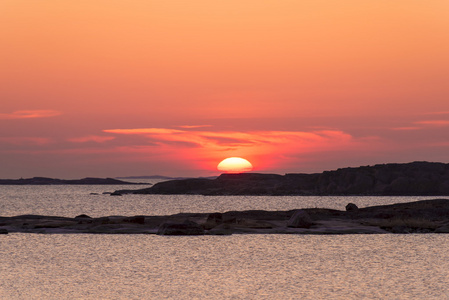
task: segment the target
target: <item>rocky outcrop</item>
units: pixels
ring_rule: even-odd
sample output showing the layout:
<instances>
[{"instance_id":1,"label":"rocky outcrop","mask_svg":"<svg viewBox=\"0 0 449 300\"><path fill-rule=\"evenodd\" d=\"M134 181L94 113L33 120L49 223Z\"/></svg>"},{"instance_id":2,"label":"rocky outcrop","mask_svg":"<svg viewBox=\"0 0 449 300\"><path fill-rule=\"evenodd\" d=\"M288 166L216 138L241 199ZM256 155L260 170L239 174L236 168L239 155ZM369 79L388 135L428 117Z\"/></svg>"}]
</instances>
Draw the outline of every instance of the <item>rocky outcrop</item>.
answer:
<instances>
[{"instance_id":1,"label":"rocky outcrop","mask_svg":"<svg viewBox=\"0 0 449 300\"><path fill-rule=\"evenodd\" d=\"M235 174L223 174L215 179L189 179L160 182L149 188L137 190L128 190L118 191L118 193L149 194L190 194L213 195L384 195L449 195L449 164L424 162L414 162L405 164L384 164L354 168L346 168L314 174L288 174L284 175L251 173Z\"/></svg>"},{"instance_id":2,"label":"rocky outcrop","mask_svg":"<svg viewBox=\"0 0 449 300\"><path fill-rule=\"evenodd\" d=\"M284 211L268 211L260 210L238 211L231 211L223 213L183 213L167 216L115 216L92 218L86 215L80 215L74 218L32 215L26 215L11 217L0 217L0 234L20 232L31 233L81 233L104 234L148 234L171 235L196 235L263 234L363 234L394 233L449 233L449 199L435 199L406 203L360 208L348 211L319 208L313 208Z\"/></svg>"},{"instance_id":3,"label":"rocky outcrop","mask_svg":"<svg viewBox=\"0 0 449 300\"><path fill-rule=\"evenodd\" d=\"M75 219L93 219L91 217L85 214L83 214L76 216Z\"/></svg>"},{"instance_id":4,"label":"rocky outcrop","mask_svg":"<svg viewBox=\"0 0 449 300\"><path fill-rule=\"evenodd\" d=\"M354 211L358 210L358 206L356 204L352 203L348 203L345 208L347 212L348 211Z\"/></svg>"},{"instance_id":5,"label":"rocky outcrop","mask_svg":"<svg viewBox=\"0 0 449 300\"><path fill-rule=\"evenodd\" d=\"M201 226L194 222L188 220L181 223L164 223L159 226L157 234L160 235L204 235L204 230Z\"/></svg>"},{"instance_id":6,"label":"rocky outcrop","mask_svg":"<svg viewBox=\"0 0 449 300\"><path fill-rule=\"evenodd\" d=\"M308 213L303 210L297 210L289 220L287 223L288 228L289 227L298 228L309 228L314 224Z\"/></svg>"},{"instance_id":7,"label":"rocky outcrop","mask_svg":"<svg viewBox=\"0 0 449 300\"><path fill-rule=\"evenodd\" d=\"M138 183L128 182L112 178L89 178L91 177L80 179L70 180L58 179L42 177L32 177L34 178L20 179L0 179L0 185L137 185L143 185L141 184L151 185L148 183Z\"/></svg>"}]
</instances>

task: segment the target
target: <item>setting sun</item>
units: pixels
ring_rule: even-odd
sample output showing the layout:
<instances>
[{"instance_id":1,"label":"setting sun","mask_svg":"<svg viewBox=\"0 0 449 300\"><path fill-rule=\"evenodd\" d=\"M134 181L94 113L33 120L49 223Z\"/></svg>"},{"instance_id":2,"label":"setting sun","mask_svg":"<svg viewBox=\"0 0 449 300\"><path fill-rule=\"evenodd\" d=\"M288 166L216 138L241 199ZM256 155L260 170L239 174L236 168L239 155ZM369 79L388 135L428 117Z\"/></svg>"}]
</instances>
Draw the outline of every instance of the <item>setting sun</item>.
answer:
<instances>
[{"instance_id":1,"label":"setting sun","mask_svg":"<svg viewBox=\"0 0 449 300\"><path fill-rule=\"evenodd\" d=\"M247 160L239 157L231 157L225 159L218 164L217 169L220 171L228 173L241 173L251 171L253 168L252 164Z\"/></svg>"}]
</instances>

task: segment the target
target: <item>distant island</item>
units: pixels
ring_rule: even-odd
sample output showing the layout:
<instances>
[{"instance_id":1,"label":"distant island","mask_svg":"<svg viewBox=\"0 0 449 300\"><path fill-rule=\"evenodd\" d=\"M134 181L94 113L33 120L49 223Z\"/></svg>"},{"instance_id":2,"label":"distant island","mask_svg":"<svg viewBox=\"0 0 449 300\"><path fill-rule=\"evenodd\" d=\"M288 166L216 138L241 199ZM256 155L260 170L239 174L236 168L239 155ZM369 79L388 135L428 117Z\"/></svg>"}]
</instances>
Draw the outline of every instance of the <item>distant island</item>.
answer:
<instances>
[{"instance_id":1,"label":"distant island","mask_svg":"<svg viewBox=\"0 0 449 300\"><path fill-rule=\"evenodd\" d=\"M173 180L188 179L193 177L174 177L159 175L144 175L142 176L131 176L121 177L117 177L115 178L122 179L154 179L169 180ZM216 176L211 176L207 177L196 177L199 178L214 179L218 177Z\"/></svg>"},{"instance_id":2,"label":"distant island","mask_svg":"<svg viewBox=\"0 0 449 300\"><path fill-rule=\"evenodd\" d=\"M197 178L163 181L151 187L137 190L119 190L113 193L118 194L189 194L212 195L269 195L273 196L296 195L353 195L408 196L412 195L433 196L449 195L449 164L429 162L413 162L401 164L394 163L388 164L380 164L372 166L363 166L355 168L345 168L319 173L309 174L295 173L282 175L274 174L245 173L237 174L222 174L217 179Z\"/></svg>"},{"instance_id":3,"label":"distant island","mask_svg":"<svg viewBox=\"0 0 449 300\"><path fill-rule=\"evenodd\" d=\"M137 183L124 181L112 178L87 178L70 180L58 179L43 177L24 178L16 179L0 179L0 185L143 185L141 184L151 185L148 183Z\"/></svg>"}]
</instances>

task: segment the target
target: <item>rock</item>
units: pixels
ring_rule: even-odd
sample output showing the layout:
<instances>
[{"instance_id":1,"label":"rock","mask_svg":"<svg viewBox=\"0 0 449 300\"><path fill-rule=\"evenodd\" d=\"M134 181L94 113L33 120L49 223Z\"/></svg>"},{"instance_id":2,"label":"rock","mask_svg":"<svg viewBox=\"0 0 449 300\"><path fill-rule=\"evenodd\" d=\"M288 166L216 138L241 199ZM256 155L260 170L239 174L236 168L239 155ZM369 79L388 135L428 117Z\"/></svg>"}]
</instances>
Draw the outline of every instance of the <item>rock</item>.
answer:
<instances>
[{"instance_id":1,"label":"rock","mask_svg":"<svg viewBox=\"0 0 449 300\"><path fill-rule=\"evenodd\" d=\"M160 235L204 235L204 230L201 226L194 222L190 221L186 221L182 223L164 223L160 225L157 234Z\"/></svg>"},{"instance_id":2,"label":"rock","mask_svg":"<svg viewBox=\"0 0 449 300\"><path fill-rule=\"evenodd\" d=\"M122 226L119 224L100 224L102 225L93 226L89 228L87 232L89 233L93 233L108 234L115 233L116 230L118 230L122 229Z\"/></svg>"},{"instance_id":3,"label":"rock","mask_svg":"<svg viewBox=\"0 0 449 300\"><path fill-rule=\"evenodd\" d=\"M444 225L438 228L433 232L437 233L449 233L449 225L447 224L445 225Z\"/></svg>"},{"instance_id":4,"label":"rock","mask_svg":"<svg viewBox=\"0 0 449 300\"><path fill-rule=\"evenodd\" d=\"M416 233L430 233L434 232L433 230L426 228L418 228L413 232Z\"/></svg>"},{"instance_id":5,"label":"rock","mask_svg":"<svg viewBox=\"0 0 449 300\"><path fill-rule=\"evenodd\" d=\"M116 234L120 233L133 234L189 235L207 234L212 235L243 234L332 234L411 233L449 233L449 199L434 199L359 208L356 213L322 208L307 208L299 210L279 211L250 210L244 211L230 211L222 213L181 213L173 215L157 216L115 216L92 218L84 214L73 218L65 217L34 215L24 215L9 217L0 217L0 234L20 232L33 233L99 233ZM203 223L210 222L210 226L206 228Z\"/></svg>"},{"instance_id":6,"label":"rock","mask_svg":"<svg viewBox=\"0 0 449 300\"><path fill-rule=\"evenodd\" d=\"M122 185L127 184L125 185L148 184L146 183L137 183L124 181L112 178L88 178L69 180L51 178L43 177L32 177L34 178L18 179L0 179L0 185Z\"/></svg>"},{"instance_id":7,"label":"rock","mask_svg":"<svg viewBox=\"0 0 449 300\"><path fill-rule=\"evenodd\" d=\"M289 220L287 223L288 228L289 227L300 228L309 228L314 224L308 213L303 210L297 210Z\"/></svg>"},{"instance_id":8,"label":"rock","mask_svg":"<svg viewBox=\"0 0 449 300\"><path fill-rule=\"evenodd\" d=\"M210 235L232 235L233 231L233 230L229 224L225 224L223 223L213 228L207 232Z\"/></svg>"},{"instance_id":9,"label":"rock","mask_svg":"<svg viewBox=\"0 0 449 300\"><path fill-rule=\"evenodd\" d=\"M141 224L145 224L145 217L143 216L136 216L132 217L126 218L122 221L129 223Z\"/></svg>"},{"instance_id":10,"label":"rock","mask_svg":"<svg viewBox=\"0 0 449 300\"><path fill-rule=\"evenodd\" d=\"M114 223L110 220L112 219L108 217L100 217L98 218L92 219L92 223L97 224L109 224Z\"/></svg>"},{"instance_id":11,"label":"rock","mask_svg":"<svg viewBox=\"0 0 449 300\"><path fill-rule=\"evenodd\" d=\"M208 222L212 222L221 223L223 219L223 215L220 213L212 213L210 214L209 214L206 221Z\"/></svg>"},{"instance_id":12,"label":"rock","mask_svg":"<svg viewBox=\"0 0 449 300\"><path fill-rule=\"evenodd\" d=\"M449 164L425 162L414 162L405 164L385 164L370 166L363 166L356 168L345 168L313 174L288 174L284 175L248 173L238 174L222 174L217 179L196 178L172 180L160 182L149 188L137 190L122 190L117 192L121 194L191 194L214 195L385 195L447 195L449 188Z\"/></svg>"},{"instance_id":13,"label":"rock","mask_svg":"<svg viewBox=\"0 0 449 300\"><path fill-rule=\"evenodd\" d=\"M223 218L223 223L234 224L232 223L237 223L237 218L234 216L227 216Z\"/></svg>"},{"instance_id":14,"label":"rock","mask_svg":"<svg viewBox=\"0 0 449 300\"><path fill-rule=\"evenodd\" d=\"M273 224L271 224L271 223L258 220L244 219L239 219L236 224L235 227L243 228L262 229L271 229L273 228Z\"/></svg>"},{"instance_id":15,"label":"rock","mask_svg":"<svg viewBox=\"0 0 449 300\"><path fill-rule=\"evenodd\" d=\"M412 231L412 229L406 226L393 226L390 231L390 232L395 233L411 233Z\"/></svg>"},{"instance_id":16,"label":"rock","mask_svg":"<svg viewBox=\"0 0 449 300\"><path fill-rule=\"evenodd\" d=\"M76 216L75 219L93 219L91 217L85 214L83 214Z\"/></svg>"},{"instance_id":17,"label":"rock","mask_svg":"<svg viewBox=\"0 0 449 300\"><path fill-rule=\"evenodd\" d=\"M213 228L222 223L223 223L223 217L221 213L212 213L207 216L206 222L202 224L203 228L206 230L212 229Z\"/></svg>"},{"instance_id":18,"label":"rock","mask_svg":"<svg viewBox=\"0 0 449 300\"><path fill-rule=\"evenodd\" d=\"M356 211L358 210L358 206L353 203L348 203L345 208L347 212L348 211Z\"/></svg>"}]
</instances>

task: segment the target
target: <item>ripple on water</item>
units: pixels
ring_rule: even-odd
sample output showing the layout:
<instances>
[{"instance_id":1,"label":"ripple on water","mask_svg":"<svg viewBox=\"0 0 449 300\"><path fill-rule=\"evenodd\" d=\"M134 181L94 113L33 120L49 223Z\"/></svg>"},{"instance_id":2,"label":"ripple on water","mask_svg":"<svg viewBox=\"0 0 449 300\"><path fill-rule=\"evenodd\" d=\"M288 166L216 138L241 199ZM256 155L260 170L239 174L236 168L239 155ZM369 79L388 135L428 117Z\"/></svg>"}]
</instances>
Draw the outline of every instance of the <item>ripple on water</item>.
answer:
<instances>
[{"instance_id":1,"label":"ripple on water","mask_svg":"<svg viewBox=\"0 0 449 300\"><path fill-rule=\"evenodd\" d=\"M119 298L140 299L168 298L173 299L206 298L230 299L287 299L291 298L312 299L361 299L443 299L449 297L449 279L446 274L449 267L449 254L445 250L449 245L449 236L432 234L390 235L347 235L323 236L301 235L252 235L173 237L149 235L63 235L11 234L0 238L2 253L0 257L0 270L3 278L0 284L0 299L115 299Z\"/></svg>"},{"instance_id":2,"label":"ripple on water","mask_svg":"<svg viewBox=\"0 0 449 300\"><path fill-rule=\"evenodd\" d=\"M436 197L377 197L355 196L349 197L323 196L227 196L175 195L126 195L121 197L105 195L101 193L121 189L135 189L137 186L112 186L90 185L80 186L68 185L60 186L1 186L0 201L0 216L11 216L25 214L53 215L71 217L84 214L94 217L117 215L165 215L183 212L224 212L234 210L285 210L315 207L339 209L343 210L348 202L352 202L361 207L438 198ZM95 192L99 195L90 195Z\"/></svg>"}]
</instances>

